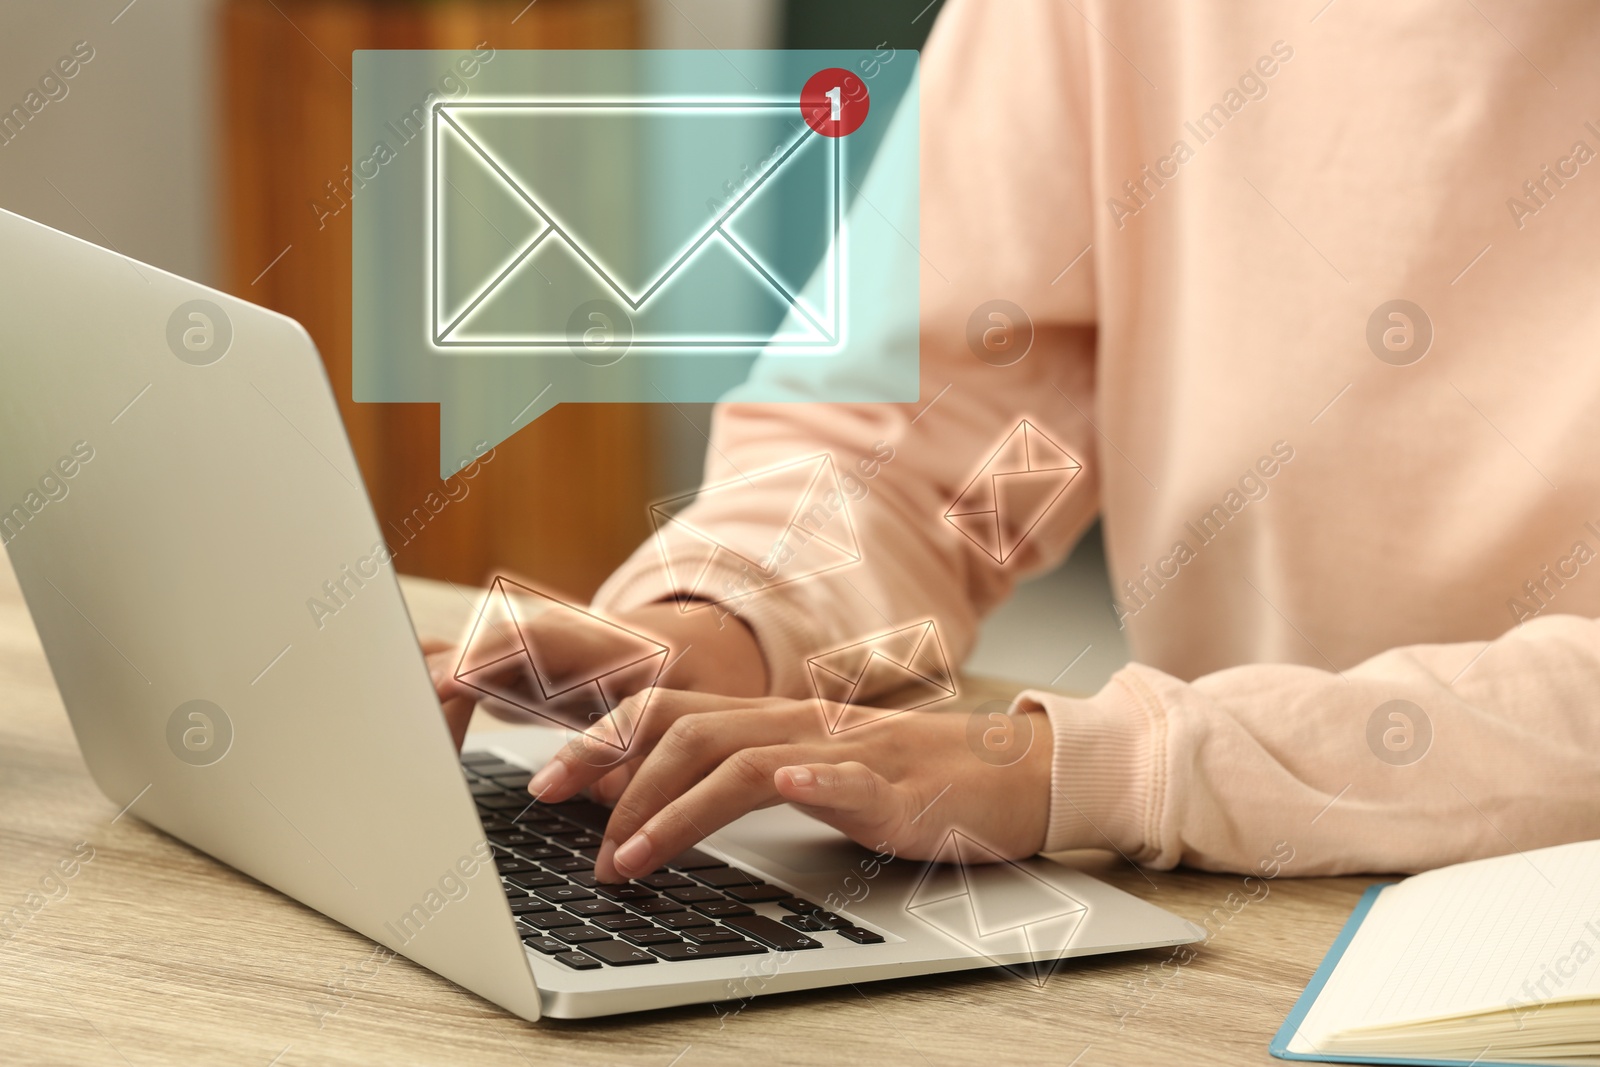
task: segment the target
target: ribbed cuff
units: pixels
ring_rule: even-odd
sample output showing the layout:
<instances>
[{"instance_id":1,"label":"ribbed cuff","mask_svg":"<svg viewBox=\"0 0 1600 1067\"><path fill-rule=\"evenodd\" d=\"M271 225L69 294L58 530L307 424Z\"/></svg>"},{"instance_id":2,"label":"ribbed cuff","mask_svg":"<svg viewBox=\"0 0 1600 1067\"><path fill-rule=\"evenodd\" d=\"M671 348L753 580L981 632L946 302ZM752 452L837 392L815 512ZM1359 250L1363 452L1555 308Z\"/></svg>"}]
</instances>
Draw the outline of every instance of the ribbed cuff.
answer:
<instances>
[{"instance_id":1,"label":"ribbed cuff","mask_svg":"<svg viewBox=\"0 0 1600 1067\"><path fill-rule=\"evenodd\" d=\"M1043 710L1049 716L1054 738L1051 802L1045 852L1082 848L1114 848L1130 859L1139 860L1158 838L1153 821L1160 810L1160 711L1153 695L1126 671L1119 673L1095 697L1079 699L1041 691L1025 691L1017 697L1018 707Z\"/></svg>"},{"instance_id":2,"label":"ribbed cuff","mask_svg":"<svg viewBox=\"0 0 1600 1067\"><path fill-rule=\"evenodd\" d=\"M692 610L731 614L750 628L765 661L769 695L802 699L815 696L805 666L807 658L815 653L816 639L806 625L804 614L784 598L782 591L766 590L749 595L736 602L707 603ZM612 574L595 595L593 606L605 611L621 612L660 602L676 603L688 593L671 583L663 567L637 555ZM743 572L713 564L710 572L697 578L699 588L737 588Z\"/></svg>"}]
</instances>

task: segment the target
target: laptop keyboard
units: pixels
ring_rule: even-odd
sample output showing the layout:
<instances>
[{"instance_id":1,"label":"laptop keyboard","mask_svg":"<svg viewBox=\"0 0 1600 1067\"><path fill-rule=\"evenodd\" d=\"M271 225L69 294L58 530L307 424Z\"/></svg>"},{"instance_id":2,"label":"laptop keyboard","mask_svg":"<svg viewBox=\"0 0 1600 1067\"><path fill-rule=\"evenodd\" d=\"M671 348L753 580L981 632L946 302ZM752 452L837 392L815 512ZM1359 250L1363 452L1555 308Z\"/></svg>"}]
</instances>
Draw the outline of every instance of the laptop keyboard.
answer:
<instances>
[{"instance_id":1,"label":"laptop keyboard","mask_svg":"<svg viewBox=\"0 0 1600 1067\"><path fill-rule=\"evenodd\" d=\"M697 849L688 849L655 873L623 884L599 883L593 869L610 810L581 797L550 805L534 801L525 790L532 773L487 753L467 753L461 760L523 943L570 968L582 970L818 949L833 945L883 943L885 937Z\"/></svg>"}]
</instances>

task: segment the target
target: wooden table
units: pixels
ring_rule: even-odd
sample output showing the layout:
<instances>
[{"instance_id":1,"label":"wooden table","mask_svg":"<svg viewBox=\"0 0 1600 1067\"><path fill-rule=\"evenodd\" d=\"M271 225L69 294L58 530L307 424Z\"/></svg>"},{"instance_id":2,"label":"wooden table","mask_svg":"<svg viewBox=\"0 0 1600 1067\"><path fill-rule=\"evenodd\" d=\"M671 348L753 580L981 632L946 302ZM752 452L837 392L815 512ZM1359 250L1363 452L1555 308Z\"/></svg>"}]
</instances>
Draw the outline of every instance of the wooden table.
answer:
<instances>
[{"instance_id":1,"label":"wooden table","mask_svg":"<svg viewBox=\"0 0 1600 1067\"><path fill-rule=\"evenodd\" d=\"M1171 949L1079 961L1039 988L994 971L855 986L757 1000L725 1020L710 1005L588 1022L525 1023L404 959L375 963L367 940L118 811L88 777L8 563L0 565L0 1061L10 1064L236 1064L257 1067L320 1064L587 1064L694 1067L704 1064L1168 1064L1267 1063L1266 1045L1370 879L1282 879L1245 888L1239 876L1137 871L1113 856L1079 853L1070 858L1110 883L1202 924L1213 934L1191 961L1177 967ZM405 579L415 618L428 634L457 637L470 606L449 586ZM1004 685L970 679L965 692L980 701L1004 695ZM60 861L93 853L67 881L45 881Z\"/></svg>"}]
</instances>

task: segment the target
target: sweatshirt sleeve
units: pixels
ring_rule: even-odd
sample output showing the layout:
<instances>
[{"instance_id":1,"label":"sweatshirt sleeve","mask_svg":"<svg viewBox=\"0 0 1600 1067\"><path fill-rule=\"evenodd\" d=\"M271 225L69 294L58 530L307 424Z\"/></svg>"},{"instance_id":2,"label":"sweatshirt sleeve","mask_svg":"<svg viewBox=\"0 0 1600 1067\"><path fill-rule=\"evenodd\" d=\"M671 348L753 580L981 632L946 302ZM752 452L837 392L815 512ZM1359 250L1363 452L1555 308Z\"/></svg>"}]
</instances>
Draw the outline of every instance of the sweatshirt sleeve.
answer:
<instances>
[{"instance_id":1,"label":"sweatshirt sleeve","mask_svg":"<svg viewBox=\"0 0 1600 1067\"><path fill-rule=\"evenodd\" d=\"M1386 651L1340 674L1294 665L1257 664L1231 668L1186 683L1147 666L1130 665L1088 700L1032 691L1018 697L1021 708L1049 713L1055 745L1051 815L1046 850L1112 846L1135 862L1165 869L1179 864L1241 873L1290 854L1284 873L1300 875L1422 871L1440 865L1600 836L1600 621L1572 616L1549 616L1523 624L1490 643L1414 646Z\"/></svg>"},{"instance_id":2,"label":"sweatshirt sleeve","mask_svg":"<svg viewBox=\"0 0 1600 1067\"><path fill-rule=\"evenodd\" d=\"M720 404L715 412L703 480L710 486L827 453L842 483L861 563L761 590L706 610L734 611L758 636L776 696L811 696L808 657L931 618L952 666L972 647L980 617L1007 595L1018 578L1058 564L1097 514L1099 445L1094 427L1094 262L1087 162L1088 104L1083 83L1081 19L1047 0L1019 1L1004 19L985 16L985 5L956 0L942 14L921 63L921 207L920 260L920 400L906 404ZM995 561L944 517L955 500L1024 420L1083 467L1003 564ZM694 555L679 523L668 523L601 587L596 605L621 610L686 594L662 562ZM707 494L679 516L699 532L749 543L752 528L780 525L795 503L753 477L741 492ZM992 324L979 308L1002 296L1027 317L1012 324L1033 339L1022 358L1005 367L980 359L968 337L970 321ZM702 550L695 590L741 589L738 564ZM870 173L852 210L877 212L890 192L874 189Z\"/></svg>"}]
</instances>

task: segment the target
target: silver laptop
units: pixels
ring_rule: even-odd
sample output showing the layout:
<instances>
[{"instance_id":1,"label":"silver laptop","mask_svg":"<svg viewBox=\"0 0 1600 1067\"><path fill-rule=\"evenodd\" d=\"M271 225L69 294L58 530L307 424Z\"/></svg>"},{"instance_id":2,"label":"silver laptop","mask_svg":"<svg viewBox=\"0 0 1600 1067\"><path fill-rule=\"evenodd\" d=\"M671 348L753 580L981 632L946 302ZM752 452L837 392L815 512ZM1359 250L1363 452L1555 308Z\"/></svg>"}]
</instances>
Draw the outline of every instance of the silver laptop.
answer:
<instances>
[{"instance_id":1,"label":"silver laptop","mask_svg":"<svg viewBox=\"0 0 1600 1067\"><path fill-rule=\"evenodd\" d=\"M1070 957L1198 941L1201 928L1075 871L1044 860L966 866L871 853L786 807L745 816L651 877L623 887L596 885L591 864L607 810L587 801L533 805L523 785L564 734L538 726L474 736L461 756L453 748L393 572L370 562L382 538L314 344L297 322L3 211L0 215L0 528L90 772L111 803L526 1019L589 1017L698 1002L740 1004L757 995L912 975L1000 966L1026 982L1071 981ZM952 833L942 860L984 860L982 845ZM307 610L327 582L343 589L336 614Z\"/></svg>"}]
</instances>

